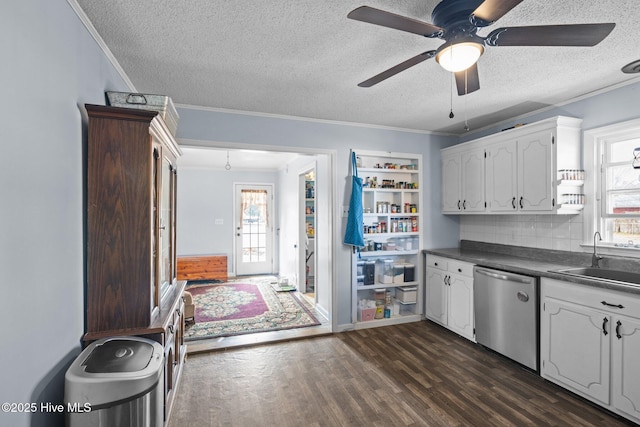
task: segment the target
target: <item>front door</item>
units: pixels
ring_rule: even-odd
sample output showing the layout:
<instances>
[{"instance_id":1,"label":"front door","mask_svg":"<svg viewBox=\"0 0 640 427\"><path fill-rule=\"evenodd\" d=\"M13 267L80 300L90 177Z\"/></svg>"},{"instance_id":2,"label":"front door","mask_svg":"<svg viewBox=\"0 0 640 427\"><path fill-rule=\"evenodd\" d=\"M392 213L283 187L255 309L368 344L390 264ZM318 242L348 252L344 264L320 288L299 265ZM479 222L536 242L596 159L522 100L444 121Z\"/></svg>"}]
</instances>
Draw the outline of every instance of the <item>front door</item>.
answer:
<instances>
[{"instance_id":1,"label":"front door","mask_svg":"<svg viewBox=\"0 0 640 427\"><path fill-rule=\"evenodd\" d=\"M235 222L236 240L235 244L236 250L236 275L273 274L273 186L269 184L235 184Z\"/></svg>"}]
</instances>

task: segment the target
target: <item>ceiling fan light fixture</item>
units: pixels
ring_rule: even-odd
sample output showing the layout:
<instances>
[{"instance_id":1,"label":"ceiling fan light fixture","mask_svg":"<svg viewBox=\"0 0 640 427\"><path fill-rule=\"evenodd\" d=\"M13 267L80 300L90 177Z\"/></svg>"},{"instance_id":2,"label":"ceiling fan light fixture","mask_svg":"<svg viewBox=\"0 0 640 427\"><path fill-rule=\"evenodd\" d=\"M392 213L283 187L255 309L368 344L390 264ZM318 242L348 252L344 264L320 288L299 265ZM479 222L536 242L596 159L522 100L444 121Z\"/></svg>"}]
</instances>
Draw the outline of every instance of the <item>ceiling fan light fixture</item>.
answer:
<instances>
[{"instance_id":1,"label":"ceiling fan light fixture","mask_svg":"<svg viewBox=\"0 0 640 427\"><path fill-rule=\"evenodd\" d=\"M475 64L485 50L481 43L474 42L460 42L443 45L436 55L436 61L446 70L454 73L465 70Z\"/></svg>"}]
</instances>

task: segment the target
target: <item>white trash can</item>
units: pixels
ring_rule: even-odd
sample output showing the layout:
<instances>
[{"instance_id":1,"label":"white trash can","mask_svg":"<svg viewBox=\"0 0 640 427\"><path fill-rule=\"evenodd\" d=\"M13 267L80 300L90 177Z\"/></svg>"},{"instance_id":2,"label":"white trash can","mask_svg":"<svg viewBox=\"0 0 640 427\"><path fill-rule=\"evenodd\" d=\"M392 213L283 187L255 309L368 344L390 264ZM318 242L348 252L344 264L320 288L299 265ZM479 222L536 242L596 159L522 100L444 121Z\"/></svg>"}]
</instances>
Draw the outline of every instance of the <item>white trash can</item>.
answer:
<instances>
[{"instance_id":1,"label":"white trash can","mask_svg":"<svg viewBox=\"0 0 640 427\"><path fill-rule=\"evenodd\" d=\"M163 408L163 380L164 354L162 346L158 343L148 339L136 337L114 337L97 340L83 350L66 372L64 398L67 426L74 427L100 426L105 427L162 427L164 423Z\"/></svg>"}]
</instances>

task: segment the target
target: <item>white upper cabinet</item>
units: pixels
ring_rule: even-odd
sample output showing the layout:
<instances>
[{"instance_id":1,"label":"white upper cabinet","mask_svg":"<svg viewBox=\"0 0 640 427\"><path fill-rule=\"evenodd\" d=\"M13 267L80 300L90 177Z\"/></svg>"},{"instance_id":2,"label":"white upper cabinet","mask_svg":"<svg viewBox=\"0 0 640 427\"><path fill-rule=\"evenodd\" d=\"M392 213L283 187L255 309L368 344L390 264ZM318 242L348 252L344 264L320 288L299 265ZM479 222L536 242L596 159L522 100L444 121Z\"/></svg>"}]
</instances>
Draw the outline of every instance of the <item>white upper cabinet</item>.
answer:
<instances>
[{"instance_id":1,"label":"white upper cabinet","mask_svg":"<svg viewBox=\"0 0 640 427\"><path fill-rule=\"evenodd\" d=\"M574 186L566 188L560 179L560 170L580 170L580 127L582 120L568 117L557 117L533 123L441 150L444 185L442 189L443 213L489 213L493 214L508 213L577 213L582 206L561 204L564 193L578 193L582 190Z\"/></svg>"},{"instance_id":2,"label":"white upper cabinet","mask_svg":"<svg viewBox=\"0 0 640 427\"><path fill-rule=\"evenodd\" d=\"M483 212L485 208L484 175L485 166L484 147L461 152L442 153L443 200L442 211L448 213Z\"/></svg>"},{"instance_id":3,"label":"white upper cabinet","mask_svg":"<svg viewBox=\"0 0 640 427\"><path fill-rule=\"evenodd\" d=\"M448 213L458 213L461 209L462 198L461 194L462 182L461 156L457 153L447 153L443 152L441 156L442 158L442 211Z\"/></svg>"},{"instance_id":4,"label":"white upper cabinet","mask_svg":"<svg viewBox=\"0 0 640 427\"><path fill-rule=\"evenodd\" d=\"M525 211L549 211L553 209L555 204L554 184L555 178L553 147L555 143L555 136L553 131L545 130L524 136L516 141L518 157L517 167L518 175L518 209ZM575 160L579 162L579 152L576 152Z\"/></svg>"},{"instance_id":5,"label":"white upper cabinet","mask_svg":"<svg viewBox=\"0 0 640 427\"><path fill-rule=\"evenodd\" d=\"M487 203L492 212L512 212L518 209L518 192L517 145L508 141L495 144L487 148L486 169L486 181Z\"/></svg>"},{"instance_id":6,"label":"white upper cabinet","mask_svg":"<svg viewBox=\"0 0 640 427\"><path fill-rule=\"evenodd\" d=\"M482 146L481 148L468 151L462 154L462 210L469 212L481 212L485 210L485 187L484 183L485 165L485 151Z\"/></svg>"}]
</instances>

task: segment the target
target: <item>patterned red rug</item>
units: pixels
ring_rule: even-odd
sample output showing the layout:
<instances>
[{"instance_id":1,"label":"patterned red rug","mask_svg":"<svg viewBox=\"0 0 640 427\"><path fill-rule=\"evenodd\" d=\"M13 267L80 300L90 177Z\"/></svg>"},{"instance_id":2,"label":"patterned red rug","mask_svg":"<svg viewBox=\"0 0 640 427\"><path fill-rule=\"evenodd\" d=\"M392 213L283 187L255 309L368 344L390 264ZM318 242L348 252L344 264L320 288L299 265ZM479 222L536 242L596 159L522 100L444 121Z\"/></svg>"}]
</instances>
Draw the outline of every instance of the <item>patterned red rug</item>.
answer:
<instances>
[{"instance_id":1,"label":"patterned red rug","mask_svg":"<svg viewBox=\"0 0 640 427\"><path fill-rule=\"evenodd\" d=\"M320 323L294 292L276 292L269 283L229 283L217 284L199 283L186 288L192 294L195 306L195 324L186 326L185 340L193 340L304 327L319 325Z\"/></svg>"}]
</instances>

